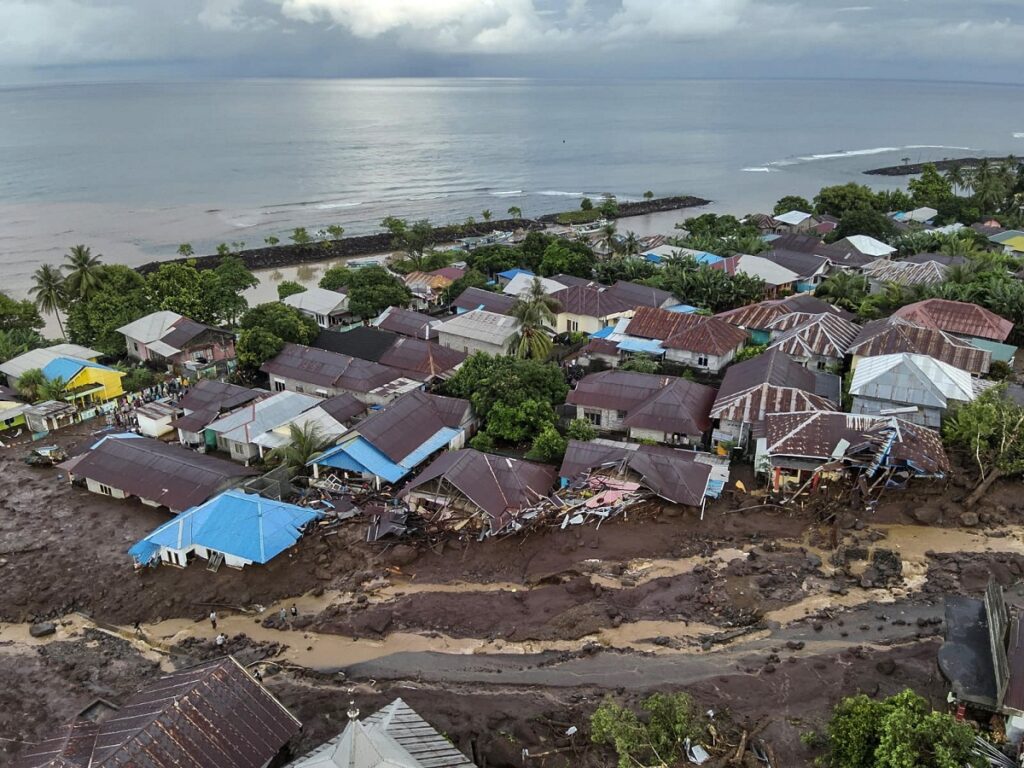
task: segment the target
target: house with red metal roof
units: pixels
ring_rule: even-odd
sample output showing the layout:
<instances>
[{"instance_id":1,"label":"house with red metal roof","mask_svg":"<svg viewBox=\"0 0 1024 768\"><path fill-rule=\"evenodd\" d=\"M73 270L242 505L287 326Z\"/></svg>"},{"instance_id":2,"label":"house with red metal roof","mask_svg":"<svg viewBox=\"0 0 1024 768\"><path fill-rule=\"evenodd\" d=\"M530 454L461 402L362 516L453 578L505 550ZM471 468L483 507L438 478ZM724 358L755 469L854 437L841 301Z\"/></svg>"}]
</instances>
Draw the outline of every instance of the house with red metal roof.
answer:
<instances>
[{"instance_id":1,"label":"house with red metal roof","mask_svg":"<svg viewBox=\"0 0 1024 768\"><path fill-rule=\"evenodd\" d=\"M903 306L894 312L893 316L927 327L941 330L958 336L979 338L1003 343L1009 336L1013 328L1013 323L986 309L971 303L934 298Z\"/></svg>"}]
</instances>

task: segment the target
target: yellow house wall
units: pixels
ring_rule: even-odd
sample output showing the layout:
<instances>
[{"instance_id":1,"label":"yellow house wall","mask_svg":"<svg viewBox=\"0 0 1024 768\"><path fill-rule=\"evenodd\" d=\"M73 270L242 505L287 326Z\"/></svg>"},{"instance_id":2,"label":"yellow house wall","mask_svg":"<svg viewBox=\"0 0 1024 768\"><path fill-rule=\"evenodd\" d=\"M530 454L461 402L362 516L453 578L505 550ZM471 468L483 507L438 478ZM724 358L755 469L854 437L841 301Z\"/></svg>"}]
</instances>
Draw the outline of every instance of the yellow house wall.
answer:
<instances>
[{"instance_id":1,"label":"yellow house wall","mask_svg":"<svg viewBox=\"0 0 1024 768\"><path fill-rule=\"evenodd\" d=\"M101 368L94 368L88 367L81 370L68 384L68 388L72 389L84 386L103 385L103 390L98 394L102 400L109 400L124 395L121 380L124 374L118 371Z\"/></svg>"}]
</instances>

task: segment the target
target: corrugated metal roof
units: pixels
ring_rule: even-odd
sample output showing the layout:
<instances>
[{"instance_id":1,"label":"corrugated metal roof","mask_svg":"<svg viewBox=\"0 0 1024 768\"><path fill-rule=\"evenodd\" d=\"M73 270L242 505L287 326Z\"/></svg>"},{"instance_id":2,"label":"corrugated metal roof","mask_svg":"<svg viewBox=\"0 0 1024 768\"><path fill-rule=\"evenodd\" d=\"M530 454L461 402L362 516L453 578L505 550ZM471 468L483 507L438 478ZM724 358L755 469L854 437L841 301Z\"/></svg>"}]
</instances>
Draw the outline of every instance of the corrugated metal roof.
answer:
<instances>
[{"instance_id":1,"label":"corrugated metal roof","mask_svg":"<svg viewBox=\"0 0 1024 768\"><path fill-rule=\"evenodd\" d=\"M723 312L715 316L740 328L759 330L767 330L773 327L773 323L782 315L795 314L809 315L827 313L844 315L844 313L823 301L808 294L799 294L783 299L769 300Z\"/></svg>"},{"instance_id":2,"label":"corrugated metal roof","mask_svg":"<svg viewBox=\"0 0 1024 768\"><path fill-rule=\"evenodd\" d=\"M287 305L304 312L325 316L346 312L348 307L348 296L340 292L314 286L308 288L302 292L288 296L281 302Z\"/></svg>"},{"instance_id":3,"label":"corrugated metal roof","mask_svg":"<svg viewBox=\"0 0 1024 768\"><path fill-rule=\"evenodd\" d=\"M861 359L854 372L849 390L851 395L900 404L946 408L950 400L959 401L972 401L976 395L975 386L969 373L928 356L905 353L900 353Z\"/></svg>"},{"instance_id":4,"label":"corrugated metal roof","mask_svg":"<svg viewBox=\"0 0 1024 768\"><path fill-rule=\"evenodd\" d=\"M513 277L501 290L506 295L514 298L529 293L532 289L535 280L540 282L544 293L549 295L564 289L565 285L550 279L536 276L526 272L523 272Z\"/></svg>"},{"instance_id":5,"label":"corrugated metal roof","mask_svg":"<svg viewBox=\"0 0 1024 768\"><path fill-rule=\"evenodd\" d=\"M667 349L677 349L719 356L743 347L747 340L747 334L740 329L718 318L695 315L683 315L697 318L697 322L683 328L666 340L662 345Z\"/></svg>"},{"instance_id":6,"label":"corrugated metal roof","mask_svg":"<svg viewBox=\"0 0 1024 768\"><path fill-rule=\"evenodd\" d=\"M67 382L74 378L83 368L93 368L110 371L115 370L106 366L76 358L66 357L56 357L43 367L42 372L47 381L60 378ZM123 377L124 373L118 372Z\"/></svg>"},{"instance_id":7,"label":"corrugated metal roof","mask_svg":"<svg viewBox=\"0 0 1024 768\"><path fill-rule=\"evenodd\" d=\"M669 338L680 330L696 323L699 316L672 312L665 309L649 307L638 307L625 328L625 333L633 337L664 340Z\"/></svg>"},{"instance_id":8,"label":"corrugated metal roof","mask_svg":"<svg viewBox=\"0 0 1024 768\"><path fill-rule=\"evenodd\" d=\"M323 350L296 344L286 344L280 353L262 366L261 371L270 374L275 374L319 387L327 387L343 389L358 393L366 393L402 378L401 372L383 365Z\"/></svg>"},{"instance_id":9,"label":"corrugated metal roof","mask_svg":"<svg viewBox=\"0 0 1024 768\"><path fill-rule=\"evenodd\" d=\"M765 383L778 387L791 387L814 393L818 384L814 374L778 349L770 349L757 356L730 366L726 371L719 393L720 399Z\"/></svg>"},{"instance_id":10,"label":"corrugated metal roof","mask_svg":"<svg viewBox=\"0 0 1024 768\"><path fill-rule=\"evenodd\" d=\"M711 425L709 414L716 397L716 389L680 378L673 381L656 392L645 401L628 410L623 423L628 428L648 429L671 434L700 435L710 429Z\"/></svg>"},{"instance_id":11,"label":"corrugated metal roof","mask_svg":"<svg viewBox=\"0 0 1024 768\"><path fill-rule=\"evenodd\" d=\"M515 303L515 298L504 294L490 291L475 287L469 287L452 302L452 307L466 311L481 309L498 314L507 314Z\"/></svg>"},{"instance_id":12,"label":"corrugated metal roof","mask_svg":"<svg viewBox=\"0 0 1024 768\"><path fill-rule=\"evenodd\" d=\"M464 423L470 411L469 401L432 395L419 391L413 391L402 396L390 404L383 410L374 412L354 429L377 449L397 464L444 427L458 428Z\"/></svg>"},{"instance_id":13,"label":"corrugated metal roof","mask_svg":"<svg viewBox=\"0 0 1024 768\"><path fill-rule=\"evenodd\" d=\"M673 295L668 291L636 283L620 280L608 289L610 293L620 299L623 303L632 307L660 307L668 302L675 302Z\"/></svg>"},{"instance_id":14,"label":"corrugated metal roof","mask_svg":"<svg viewBox=\"0 0 1024 768\"><path fill-rule=\"evenodd\" d=\"M269 394L266 390L258 389L253 389L215 380L201 379L189 389L187 393L179 399L178 406L187 411L192 411L212 409L216 411L223 411L232 409L259 397Z\"/></svg>"},{"instance_id":15,"label":"corrugated metal roof","mask_svg":"<svg viewBox=\"0 0 1024 768\"><path fill-rule=\"evenodd\" d=\"M27 370L37 368L41 369L54 360L61 357L83 360L91 360L100 357L100 352L76 344L62 343L49 347L34 349L17 356L0 364L0 372L15 380L19 378Z\"/></svg>"},{"instance_id":16,"label":"corrugated metal roof","mask_svg":"<svg viewBox=\"0 0 1024 768\"><path fill-rule=\"evenodd\" d=\"M836 245L847 243L863 255L876 258L886 256L895 252L896 248L872 237L864 235L851 235L836 243Z\"/></svg>"},{"instance_id":17,"label":"corrugated metal roof","mask_svg":"<svg viewBox=\"0 0 1024 768\"><path fill-rule=\"evenodd\" d=\"M231 462L167 444L159 440L134 436L134 439L119 439L114 436L108 436L97 443L87 452L77 457L73 475L123 490L129 494L159 503L174 511L187 509L203 502L225 488L249 476L257 474L255 470Z\"/></svg>"},{"instance_id":18,"label":"corrugated metal roof","mask_svg":"<svg viewBox=\"0 0 1024 768\"><path fill-rule=\"evenodd\" d=\"M591 285L575 285L556 292L551 295L559 304L560 312L596 318L601 319L628 312L633 309L634 305L627 303L605 288Z\"/></svg>"},{"instance_id":19,"label":"corrugated metal roof","mask_svg":"<svg viewBox=\"0 0 1024 768\"><path fill-rule=\"evenodd\" d=\"M410 337L430 340L438 338L435 326L442 322L426 314L402 308L389 307L373 321L373 325L387 331Z\"/></svg>"},{"instance_id":20,"label":"corrugated metal roof","mask_svg":"<svg viewBox=\"0 0 1024 768\"><path fill-rule=\"evenodd\" d=\"M400 337L396 334L371 326L358 326L347 330L321 330L310 346L315 348L372 362L378 362L385 352L393 346Z\"/></svg>"},{"instance_id":21,"label":"corrugated metal roof","mask_svg":"<svg viewBox=\"0 0 1024 768\"><path fill-rule=\"evenodd\" d=\"M1013 323L979 306L969 303L933 298L907 305L895 311L893 315L921 325L946 331L950 333L987 338L1001 342L1006 340L1013 328Z\"/></svg>"},{"instance_id":22,"label":"corrugated metal roof","mask_svg":"<svg viewBox=\"0 0 1024 768\"><path fill-rule=\"evenodd\" d=\"M784 213L773 216L774 221L786 225L795 226L803 223L812 217L812 214L796 210L792 210Z\"/></svg>"},{"instance_id":23,"label":"corrugated metal roof","mask_svg":"<svg viewBox=\"0 0 1024 768\"><path fill-rule=\"evenodd\" d=\"M887 259L878 259L863 267L863 273L868 279L882 283L892 283L905 286L928 285L934 285L944 282L946 278L947 266L935 261L913 262L892 261Z\"/></svg>"},{"instance_id":24,"label":"corrugated metal roof","mask_svg":"<svg viewBox=\"0 0 1024 768\"><path fill-rule=\"evenodd\" d=\"M207 429L227 439L242 443L250 443L258 436L281 425L291 421L300 414L318 404L320 399L309 395L288 391L280 391L269 397L247 405L208 425Z\"/></svg>"},{"instance_id":25,"label":"corrugated metal roof","mask_svg":"<svg viewBox=\"0 0 1024 768\"><path fill-rule=\"evenodd\" d=\"M725 259L712 265L712 269L720 269L731 275L742 274L757 278L772 286L784 286L793 284L799 280L800 275L776 262L758 255L740 254Z\"/></svg>"},{"instance_id":26,"label":"corrugated metal roof","mask_svg":"<svg viewBox=\"0 0 1024 768\"><path fill-rule=\"evenodd\" d=\"M147 344L160 339L169 332L176 322L184 317L176 312L163 310L154 312L118 328L118 332L135 341Z\"/></svg>"},{"instance_id":27,"label":"corrugated metal roof","mask_svg":"<svg viewBox=\"0 0 1024 768\"><path fill-rule=\"evenodd\" d=\"M864 357L871 357L904 352L927 355L973 374L983 374L989 371L991 357L990 353L938 329L921 326L898 317L892 317L870 322L863 327L847 349L848 354Z\"/></svg>"},{"instance_id":28,"label":"corrugated metal roof","mask_svg":"<svg viewBox=\"0 0 1024 768\"><path fill-rule=\"evenodd\" d=\"M446 334L462 338L470 339L500 346L506 345L511 337L516 333L518 322L515 318L482 310L472 310L449 320L437 327L439 334Z\"/></svg>"},{"instance_id":29,"label":"corrugated metal roof","mask_svg":"<svg viewBox=\"0 0 1024 768\"><path fill-rule=\"evenodd\" d=\"M826 313L812 316L800 324L781 334L771 343L770 348L777 349L796 358L805 358L815 356L822 356L840 360L846 355L846 350L861 329L856 324L838 316ZM787 320L785 316L781 320Z\"/></svg>"},{"instance_id":30,"label":"corrugated metal roof","mask_svg":"<svg viewBox=\"0 0 1024 768\"><path fill-rule=\"evenodd\" d=\"M427 380L437 377L445 377L465 361L467 355L462 351L442 346L437 343L409 337L401 337L380 358L379 363L396 369L413 378Z\"/></svg>"}]
</instances>

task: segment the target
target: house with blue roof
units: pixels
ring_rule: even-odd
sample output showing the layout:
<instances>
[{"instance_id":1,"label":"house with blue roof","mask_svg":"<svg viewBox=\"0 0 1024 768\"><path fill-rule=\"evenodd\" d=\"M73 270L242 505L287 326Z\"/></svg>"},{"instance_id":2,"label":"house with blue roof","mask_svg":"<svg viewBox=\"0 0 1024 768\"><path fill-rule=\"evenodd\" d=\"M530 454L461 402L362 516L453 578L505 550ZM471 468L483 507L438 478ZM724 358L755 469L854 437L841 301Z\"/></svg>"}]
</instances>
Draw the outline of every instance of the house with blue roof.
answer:
<instances>
[{"instance_id":1,"label":"house with blue roof","mask_svg":"<svg viewBox=\"0 0 1024 768\"><path fill-rule=\"evenodd\" d=\"M231 567L240 568L252 564L263 564L296 544L307 524L321 517L321 512L234 489L224 492L182 513L156 529L129 549L129 553L140 566L163 563L183 567L198 556L218 565L222 562Z\"/></svg>"},{"instance_id":2,"label":"house with blue roof","mask_svg":"<svg viewBox=\"0 0 1024 768\"><path fill-rule=\"evenodd\" d=\"M408 393L353 427L336 446L328 449L311 461L316 478L324 471L339 470L347 476L352 475L371 481L379 488L382 483L395 483L403 479L439 450L456 450L464 446L475 423L470 404L467 400L431 395L417 390Z\"/></svg>"},{"instance_id":3,"label":"house with blue roof","mask_svg":"<svg viewBox=\"0 0 1024 768\"><path fill-rule=\"evenodd\" d=\"M495 277L497 282L500 287L504 287L519 275L525 275L530 277L535 276L533 272L529 270L520 268L513 268L497 273Z\"/></svg>"},{"instance_id":4,"label":"house with blue roof","mask_svg":"<svg viewBox=\"0 0 1024 768\"><path fill-rule=\"evenodd\" d=\"M44 377L51 382L59 380L65 382L65 394L63 399L81 406L102 402L116 398L124 394L122 383L124 373L108 366L75 357L61 356L53 359L41 368Z\"/></svg>"}]
</instances>

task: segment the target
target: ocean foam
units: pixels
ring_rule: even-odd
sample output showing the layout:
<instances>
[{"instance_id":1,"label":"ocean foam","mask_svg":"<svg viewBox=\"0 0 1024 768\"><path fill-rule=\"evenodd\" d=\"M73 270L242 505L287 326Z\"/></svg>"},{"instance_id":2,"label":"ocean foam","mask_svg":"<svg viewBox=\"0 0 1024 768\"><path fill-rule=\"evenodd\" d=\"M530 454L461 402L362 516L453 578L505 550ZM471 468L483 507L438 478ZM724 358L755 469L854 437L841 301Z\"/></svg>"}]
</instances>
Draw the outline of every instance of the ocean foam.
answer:
<instances>
[{"instance_id":1,"label":"ocean foam","mask_svg":"<svg viewBox=\"0 0 1024 768\"><path fill-rule=\"evenodd\" d=\"M742 172L761 173L769 173L773 172L773 169L768 167L747 167L741 169Z\"/></svg>"},{"instance_id":2,"label":"ocean foam","mask_svg":"<svg viewBox=\"0 0 1024 768\"><path fill-rule=\"evenodd\" d=\"M581 192L570 192L554 190L543 190L545 191L540 191L536 194L543 196L570 197L582 197L587 196Z\"/></svg>"},{"instance_id":3,"label":"ocean foam","mask_svg":"<svg viewBox=\"0 0 1024 768\"><path fill-rule=\"evenodd\" d=\"M800 156L770 162L766 165L773 167L784 167L804 163L833 159L884 154L909 150L932 149L966 151L975 151L969 147L942 145L927 145L915 144L896 147L890 146L848 150ZM755 169L742 169L746 170L757 170Z\"/></svg>"},{"instance_id":4,"label":"ocean foam","mask_svg":"<svg viewBox=\"0 0 1024 768\"><path fill-rule=\"evenodd\" d=\"M361 201L356 201L352 202L328 202L317 204L314 207L319 210L326 210L350 208L357 207L363 204Z\"/></svg>"},{"instance_id":5,"label":"ocean foam","mask_svg":"<svg viewBox=\"0 0 1024 768\"><path fill-rule=\"evenodd\" d=\"M491 195L495 197L509 197L518 196L523 194L523 190L509 190L507 191L503 191L491 192Z\"/></svg>"},{"instance_id":6,"label":"ocean foam","mask_svg":"<svg viewBox=\"0 0 1024 768\"><path fill-rule=\"evenodd\" d=\"M1012 135L1013 138L1024 138L1024 132L1014 132Z\"/></svg>"}]
</instances>

